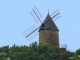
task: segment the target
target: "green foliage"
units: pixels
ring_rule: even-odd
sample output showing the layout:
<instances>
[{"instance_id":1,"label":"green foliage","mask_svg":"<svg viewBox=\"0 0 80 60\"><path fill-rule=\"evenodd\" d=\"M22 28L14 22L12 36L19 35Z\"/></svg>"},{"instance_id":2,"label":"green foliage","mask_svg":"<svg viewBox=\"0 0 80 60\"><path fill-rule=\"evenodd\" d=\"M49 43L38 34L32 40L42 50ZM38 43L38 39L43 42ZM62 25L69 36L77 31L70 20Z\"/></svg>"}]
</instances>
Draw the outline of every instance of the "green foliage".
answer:
<instances>
[{"instance_id":1,"label":"green foliage","mask_svg":"<svg viewBox=\"0 0 80 60\"><path fill-rule=\"evenodd\" d=\"M62 60L78 60L78 57L76 53L72 52L68 52L70 51L67 52L62 55Z\"/></svg>"},{"instance_id":2,"label":"green foliage","mask_svg":"<svg viewBox=\"0 0 80 60\"><path fill-rule=\"evenodd\" d=\"M77 51L76 49L76 54L80 55L80 47Z\"/></svg>"},{"instance_id":3,"label":"green foliage","mask_svg":"<svg viewBox=\"0 0 80 60\"><path fill-rule=\"evenodd\" d=\"M7 60L7 58L11 58L11 60L60 60L58 59L65 60L71 60L69 58L73 57L73 60L78 60L76 53L77 53L77 55L80 51L80 50L77 50L75 54L74 52L70 52L66 51L65 53L61 53L61 49L60 48L56 46L46 45L43 44L37 45L37 42L33 42L35 43L30 44L30 46L25 46L27 45L21 46L17 46L15 43L12 47L6 46L0 47L0 60Z\"/></svg>"}]
</instances>

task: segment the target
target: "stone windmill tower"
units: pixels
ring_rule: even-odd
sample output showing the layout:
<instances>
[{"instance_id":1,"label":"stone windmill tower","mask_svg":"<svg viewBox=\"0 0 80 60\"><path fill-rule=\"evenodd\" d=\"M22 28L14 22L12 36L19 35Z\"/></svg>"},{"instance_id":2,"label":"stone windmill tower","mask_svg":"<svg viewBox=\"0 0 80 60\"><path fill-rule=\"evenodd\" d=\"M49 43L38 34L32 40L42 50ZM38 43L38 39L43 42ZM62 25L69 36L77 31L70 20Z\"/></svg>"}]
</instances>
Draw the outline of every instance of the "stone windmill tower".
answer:
<instances>
[{"instance_id":1,"label":"stone windmill tower","mask_svg":"<svg viewBox=\"0 0 80 60\"><path fill-rule=\"evenodd\" d=\"M39 31L39 42L45 44L54 45L59 46L59 30L50 16L49 13L48 13L45 19L41 25Z\"/></svg>"},{"instance_id":2,"label":"stone windmill tower","mask_svg":"<svg viewBox=\"0 0 80 60\"><path fill-rule=\"evenodd\" d=\"M38 27L36 28L34 25L30 27L28 30L25 31L23 34L25 36L25 38L27 38L29 40L33 39L36 36L38 35L36 33L38 33L39 30L39 43L43 43L43 44L56 45L56 46L59 46L59 31L57 27L54 22L56 20L61 16L59 16L60 12L58 12L58 10L55 11L54 13L52 13L51 15L49 15L49 11L45 19L43 22L41 21L40 17L42 17L42 16L36 6L34 6L35 7L35 10L32 8L32 12L30 12L32 16L38 24L38 20L41 23L41 26ZM33 15L33 13L35 14ZM37 17L37 19L35 17ZM54 19L55 17L56 19ZM54 19L54 21L52 19ZM37 10L35 11L35 10ZM32 12L34 12L32 13ZM36 12L37 12L37 13ZM39 14L39 15L38 14ZM57 17L57 18L56 18Z\"/></svg>"}]
</instances>

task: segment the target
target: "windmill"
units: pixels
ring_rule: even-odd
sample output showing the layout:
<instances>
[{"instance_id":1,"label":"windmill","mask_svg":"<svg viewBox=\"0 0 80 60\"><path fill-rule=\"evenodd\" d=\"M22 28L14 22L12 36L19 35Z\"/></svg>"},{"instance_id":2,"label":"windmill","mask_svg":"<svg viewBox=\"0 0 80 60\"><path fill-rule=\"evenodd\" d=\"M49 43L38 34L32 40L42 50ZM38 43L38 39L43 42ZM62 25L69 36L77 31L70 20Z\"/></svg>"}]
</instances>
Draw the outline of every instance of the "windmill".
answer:
<instances>
[{"instance_id":1,"label":"windmill","mask_svg":"<svg viewBox=\"0 0 80 60\"><path fill-rule=\"evenodd\" d=\"M60 14L59 10L57 10L55 12L50 15L49 15L49 12L48 15L47 15L49 18L47 18L42 22L40 18L42 18L42 16L36 6L34 6L34 9L32 8L32 12L30 12L32 16L36 22L36 23L38 23L38 20L41 23L41 26L40 26L36 28L36 26L34 25L30 27L29 29L26 30L23 34L25 36L25 38L27 38L29 40L33 39L36 36L38 35L38 31L39 31L39 33L41 32L42 35L43 36L43 38L45 38L45 41L47 39L47 41L49 43L50 42L51 43L52 42L53 43L53 39L51 39L52 38L52 32L48 30L51 30L50 26L47 25L50 25L51 23L48 22L52 21L51 19L53 19L54 18L54 21L61 17ZM39 37L39 39L42 39L42 38ZM43 32L40 31L43 30ZM49 41L52 40L52 41ZM35 11L35 10L37 10ZM32 14L32 13L34 13ZM35 17L37 17L35 18ZM56 28L57 29L57 27ZM41 35L39 34L39 35ZM33 14L34 14L34 15ZM44 39L43 39L44 40Z\"/></svg>"}]
</instances>

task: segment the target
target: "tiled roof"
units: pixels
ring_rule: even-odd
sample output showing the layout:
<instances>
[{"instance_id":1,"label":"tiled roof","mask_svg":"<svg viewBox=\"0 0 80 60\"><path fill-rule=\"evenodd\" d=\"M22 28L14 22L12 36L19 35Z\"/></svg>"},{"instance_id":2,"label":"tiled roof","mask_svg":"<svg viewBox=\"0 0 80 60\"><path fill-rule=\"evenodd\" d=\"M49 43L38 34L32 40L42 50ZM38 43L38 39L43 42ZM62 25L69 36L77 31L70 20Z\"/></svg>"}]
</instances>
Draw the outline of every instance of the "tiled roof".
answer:
<instances>
[{"instance_id":1,"label":"tiled roof","mask_svg":"<svg viewBox=\"0 0 80 60\"><path fill-rule=\"evenodd\" d=\"M56 31L59 31L57 27L52 19L49 14L48 12L48 14L43 22L40 27L39 31L42 30L46 29L47 30L48 29Z\"/></svg>"}]
</instances>

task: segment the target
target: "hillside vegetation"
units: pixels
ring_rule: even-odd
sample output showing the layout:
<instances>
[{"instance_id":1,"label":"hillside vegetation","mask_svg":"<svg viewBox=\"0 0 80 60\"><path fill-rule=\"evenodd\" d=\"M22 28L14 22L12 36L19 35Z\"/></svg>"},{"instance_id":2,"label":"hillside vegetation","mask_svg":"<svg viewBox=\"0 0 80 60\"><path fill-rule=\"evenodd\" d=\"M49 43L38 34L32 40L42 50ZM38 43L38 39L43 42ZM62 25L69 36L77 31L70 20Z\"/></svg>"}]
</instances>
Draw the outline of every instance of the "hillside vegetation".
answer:
<instances>
[{"instance_id":1,"label":"hillside vegetation","mask_svg":"<svg viewBox=\"0 0 80 60\"><path fill-rule=\"evenodd\" d=\"M17 46L15 43L12 47L6 46L4 46L0 47L0 60L8 60L6 59L10 58L10 60L78 60L79 58L80 53L80 49L76 50L76 52L64 51L66 52L61 51L61 48L60 48L56 46L45 45L43 44L37 45L37 42L33 42L35 43L30 44L30 46L25 46L27 45L21 46Z\"/></svg>"}]
</instances>

